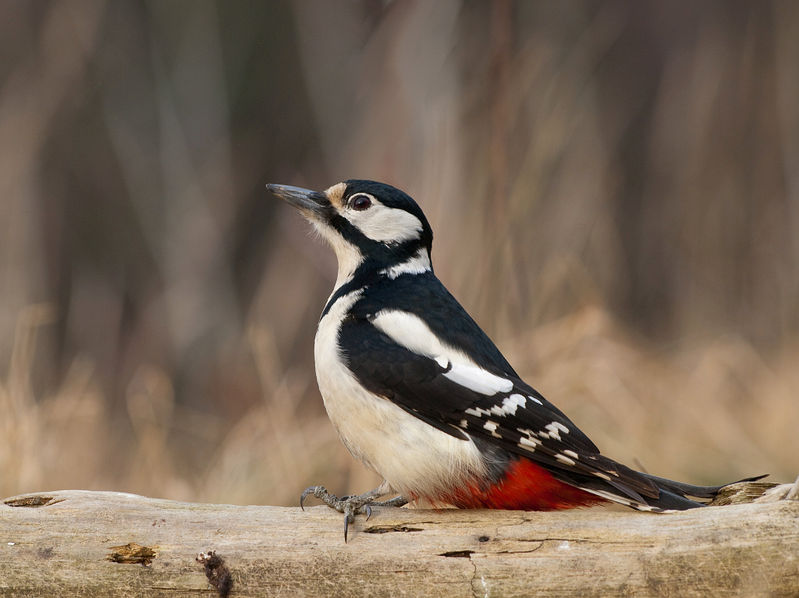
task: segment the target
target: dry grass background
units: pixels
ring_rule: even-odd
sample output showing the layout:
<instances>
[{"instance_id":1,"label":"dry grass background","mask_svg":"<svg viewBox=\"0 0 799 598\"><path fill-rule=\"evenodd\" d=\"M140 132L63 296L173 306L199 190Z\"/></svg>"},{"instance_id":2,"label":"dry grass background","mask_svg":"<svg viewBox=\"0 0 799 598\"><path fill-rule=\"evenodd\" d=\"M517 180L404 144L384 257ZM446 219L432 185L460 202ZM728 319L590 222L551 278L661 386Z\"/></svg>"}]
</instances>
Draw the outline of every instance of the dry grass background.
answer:
<instances>
[{"instance_id":1,"label":"dry grass background","mask_svg":"<svg viewBox=\"0 0 799 598\"><path fill-rule=\"evenodd\" d=\"M795 2L514 2L398 1L309 2L80 2L2 2L0 9L0 365L0 495L59 488L113 489L180 499L294 505L301 488L321 481L337 492L364 491L377 480L345 454L324 414L312 371L312 338L318 314L334 278L334 260L294 213L265 194L263 183L278 182L321 188L348 177L372 178L400 185L420 201L436 231L436 271L532 384L570 415L609 455L659 474L705 484L768 471L778 480L794 479L799 465L799 6Z\"/></svg>"}]
</instances>

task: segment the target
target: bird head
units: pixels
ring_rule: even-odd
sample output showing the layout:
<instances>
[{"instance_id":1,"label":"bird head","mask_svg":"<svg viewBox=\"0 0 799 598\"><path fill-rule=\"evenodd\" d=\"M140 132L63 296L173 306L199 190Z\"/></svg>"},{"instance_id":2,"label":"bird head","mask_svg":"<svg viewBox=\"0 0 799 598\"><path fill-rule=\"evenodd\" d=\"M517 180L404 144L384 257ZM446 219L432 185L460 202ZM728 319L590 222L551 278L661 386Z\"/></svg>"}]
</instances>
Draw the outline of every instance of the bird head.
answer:
<instances>
[{"instance_id":1,"label":"bird head","mask_svg":"<svg viewBox=\"0 0 799 598\"><path fill-rule=\"evenodd\" d=\"M337 255L339 266L337 286L358 272L372 272L401 273L403 268L414 268L418 271L431 270L430 257L432 242L432 230L421 209L412 198L402 191L387 184L365 180L349 180L332 186L324 191L315 191L291 186L271 184L267 185L268 190L299 210L329 243Z\"/></svg>"}]
</instances>

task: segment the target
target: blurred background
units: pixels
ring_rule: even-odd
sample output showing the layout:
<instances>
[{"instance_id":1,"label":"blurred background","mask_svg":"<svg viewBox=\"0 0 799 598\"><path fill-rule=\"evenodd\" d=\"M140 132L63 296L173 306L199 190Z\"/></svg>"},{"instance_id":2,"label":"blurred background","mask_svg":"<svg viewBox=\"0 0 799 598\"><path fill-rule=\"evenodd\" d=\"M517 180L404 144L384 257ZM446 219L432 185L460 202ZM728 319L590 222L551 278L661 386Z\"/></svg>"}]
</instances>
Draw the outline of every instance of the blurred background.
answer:
<instances>
[{"instance_id":1,"label":"blurred background","mask_svg":"<svg viewBox=\"0 0 799 598\"><path fill-rule=\"evenodd\" d=\"M312 345L317 319L335 278L335 259L297 214L264 191L268 181L322 189L347 178L371 178L397 185L419 200L437 234L433 253L437 274L501 347L521 375L566 412L609 455L647 471L696 483L717 483L769 471L774 481L791 481L799 468L799 2L678 1L595 1L474 0L212 1L1 0L0 5L0 496L52 489L110 489L185 500L288 505L310 484L323 483L337 493L366 491L379 480L345 453L324 413L313 370Z\"/></svg>"}]
</instances>

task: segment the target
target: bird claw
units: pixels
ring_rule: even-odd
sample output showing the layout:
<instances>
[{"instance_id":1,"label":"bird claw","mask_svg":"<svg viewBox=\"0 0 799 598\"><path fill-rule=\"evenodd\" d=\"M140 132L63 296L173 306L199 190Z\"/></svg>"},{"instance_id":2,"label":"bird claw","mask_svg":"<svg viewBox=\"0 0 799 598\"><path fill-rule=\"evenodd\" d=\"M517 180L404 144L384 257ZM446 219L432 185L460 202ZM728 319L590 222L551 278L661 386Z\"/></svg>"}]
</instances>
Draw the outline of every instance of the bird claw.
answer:
<instances>
[{"instance_id":1,"label":"bird claw","mask_svg":"<svg viewBox=\"0 0 799 598\"><path fill-rule=\"evenodd\" d=\"M347 543L349 524L354 522L355 516L362 514L366 515L367 522L372 514L372 505L379 506L402 506L408 502L402 496L378 503L375 499L380 496L374 490L361 495L350 495L340 498L328 492L324 486L310 486L303 491L300 498L300 507L304 511L304 500L311 495L325 503L328 507L332 508L344 515L344 539Z\"/></svg>"},{"instance_id":2,"label":"bird claw","mask_svg":"<svg viewBox=\"0 0 799 598\"><path fill-rule=\"evenodd\" d=\"M339 502L336 496L329 493L324 486L312 486L305 489L302 493L299 501L301 509L304 511L304 502L307 497L312 494L313 495L324 502L332 508L337 508L333 503Z\"/></svg>"}]
</instances>

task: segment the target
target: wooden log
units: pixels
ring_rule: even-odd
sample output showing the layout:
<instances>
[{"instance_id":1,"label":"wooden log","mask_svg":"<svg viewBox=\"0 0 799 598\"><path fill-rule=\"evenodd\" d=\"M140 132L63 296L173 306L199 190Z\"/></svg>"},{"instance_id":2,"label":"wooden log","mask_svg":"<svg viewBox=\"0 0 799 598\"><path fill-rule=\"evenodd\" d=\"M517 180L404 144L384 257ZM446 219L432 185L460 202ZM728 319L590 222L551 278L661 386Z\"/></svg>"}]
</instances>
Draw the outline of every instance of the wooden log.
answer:
<instances>
[{"instance_id":1,"label":"wooden log","mask_svg":"<svg viewBox=\"0 0 799 598\"><path fill-rule=\"evenodd\" d=\"M343 541L343 517L326 507L296 508L192 504L111 492L59 491L14 497L0 502L0 596L218 596L233 588L229 596L482 596L682 596L799 596L799 501L783 500L779 502L712 507L665 515L595 509L552 513L474 510L375 509L370 521L360 516L350 528L349 543Z\"/></svg>"}]
</instances>

